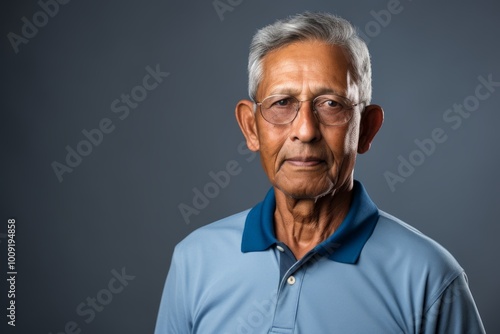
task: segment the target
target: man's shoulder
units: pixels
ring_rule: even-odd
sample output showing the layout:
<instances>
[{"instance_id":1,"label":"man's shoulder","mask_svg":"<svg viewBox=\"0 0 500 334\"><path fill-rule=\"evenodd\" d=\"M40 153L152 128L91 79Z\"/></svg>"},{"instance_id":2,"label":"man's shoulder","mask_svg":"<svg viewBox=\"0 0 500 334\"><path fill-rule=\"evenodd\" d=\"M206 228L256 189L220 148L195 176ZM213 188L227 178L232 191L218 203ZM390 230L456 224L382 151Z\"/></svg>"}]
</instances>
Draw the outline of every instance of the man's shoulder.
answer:
<instances>
[{"instance_id":1,"label":"man's shoulder","mask_svg":"<svg viewBox=\"0 0 500 334\"><path fill-rule=\"evenodd\" d=\"M415 268L419 268L423 270L428 270L441 271L441 275L447 272L453 275L463 272L462 268L450 252L437 242L412 226L393 216L383 211L379 210L379 219L371 239L376 243L378 249L386 255L397 259L400 264L407 263Z\"/></svg>"},{"instance_id":2,"label":"man's shoulder","mask_svg":"<svg viewBox=\"0 0 500 334\"><path fill-rule=\"evenodd\" d=\"M178 252L186 249L193 251L194 249L213 248L218 248L224 245L231 246L236 243L240 245L246 218L250 210L245 210L198 228L185 237L182 241L177 244L176 249Z\"/></svg>"}]
</instances>

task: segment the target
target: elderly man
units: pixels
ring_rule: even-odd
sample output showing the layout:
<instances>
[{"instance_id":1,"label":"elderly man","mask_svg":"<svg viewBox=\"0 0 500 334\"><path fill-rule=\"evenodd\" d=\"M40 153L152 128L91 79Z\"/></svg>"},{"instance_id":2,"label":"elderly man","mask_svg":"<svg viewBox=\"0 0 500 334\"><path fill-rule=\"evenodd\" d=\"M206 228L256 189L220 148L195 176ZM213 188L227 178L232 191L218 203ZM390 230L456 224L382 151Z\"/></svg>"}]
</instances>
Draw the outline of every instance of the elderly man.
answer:
<instances>
[{"instance_id":1,"label":"elderly man","mask_svg":"<svg viewBox=\"0 0 500 334\"><path fill-rule=\"evenodd\" d=\"M236 117L250 149L260 152L261 161L272 187L262 202L253 208L198 229L181 242L175 249L159 312L156 334L191 333L214 334L257 333L293 334L366 333L484 333L484 328L468 287L464 271L450 254L438 244L411 227L377 208L360 183L352 177L357 154L367 152L383 121L382 107L371 104L371 67L367 47L347 21L332 15L305 13L275 23L258 31L252 42L249 59L249 92L252 100L241 100L236 107Z\"/></svg>"}]
</instances>

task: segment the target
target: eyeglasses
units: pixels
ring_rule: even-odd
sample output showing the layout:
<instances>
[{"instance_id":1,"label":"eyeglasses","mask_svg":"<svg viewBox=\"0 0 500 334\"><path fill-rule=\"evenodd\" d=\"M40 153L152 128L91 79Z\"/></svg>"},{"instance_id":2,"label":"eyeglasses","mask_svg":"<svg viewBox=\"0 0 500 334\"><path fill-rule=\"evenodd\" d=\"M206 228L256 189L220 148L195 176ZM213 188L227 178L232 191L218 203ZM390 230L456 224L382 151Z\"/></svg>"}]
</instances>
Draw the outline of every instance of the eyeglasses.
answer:
<instances>
[{"instance_id":1,"label":"eyeglasses","mask_svg":"<svg viewBox=\"0 0 500 334\"><path fill-rule=\"evenodd\" d=\"M312 101L313 110L320 123L327 125L341 125L347 123L352 117L354 107L361 103L353 104L349 99L333 94L317 96ZM302 102L310 101L312 100L304 100L300 101L295 97L287 95L273 95L267 97L261 102L256 102L260 107L260 111L263 118L270 123L278 125L282 125L290 123L295 119L301 107Z\"/></svg>"}]
</instances>

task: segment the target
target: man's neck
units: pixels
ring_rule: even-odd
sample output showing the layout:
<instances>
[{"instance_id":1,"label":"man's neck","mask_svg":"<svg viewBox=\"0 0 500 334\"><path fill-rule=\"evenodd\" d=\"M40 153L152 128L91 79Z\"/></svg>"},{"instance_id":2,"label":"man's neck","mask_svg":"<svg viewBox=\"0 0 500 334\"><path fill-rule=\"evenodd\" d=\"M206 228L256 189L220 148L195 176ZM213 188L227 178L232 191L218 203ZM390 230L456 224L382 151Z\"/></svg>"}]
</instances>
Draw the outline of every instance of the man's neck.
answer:
<instances>
[{"instance_id":1,"label":"man's neck","mask_svg":"<svg viewBox=\"0 0 500 334\"><path fill-rule=\"evenodd\" d=\"M317 199L297 199L286 195L278 189L275 189L276 203L276 209L274 215L276 236L278 240L285 243L293 253L297 259L301 258L316 246L328 238L339 227L349 210L352 198L353 190L351 185L350 189L337 190L335 193L326 195Z\"/></svg>"}]
</instances>

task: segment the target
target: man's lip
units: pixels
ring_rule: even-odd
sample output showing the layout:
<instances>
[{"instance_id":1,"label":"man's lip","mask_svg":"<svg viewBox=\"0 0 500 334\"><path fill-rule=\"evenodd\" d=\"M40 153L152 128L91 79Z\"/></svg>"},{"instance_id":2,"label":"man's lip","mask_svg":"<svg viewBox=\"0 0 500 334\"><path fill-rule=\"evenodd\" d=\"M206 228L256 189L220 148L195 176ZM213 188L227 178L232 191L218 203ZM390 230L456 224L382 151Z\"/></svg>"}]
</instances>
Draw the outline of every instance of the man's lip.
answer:
<instances>
[{"instance_id":1,"label":"man's lip","mask_svg":"<svg viewBox=\"0 0 500 334\"><path fill-rule=\"evenodd\" d=\"M315 166L324 162L324 160L320 158L314 157L293 157L285 159L287 160L284 161L287 162L293 165L300 166Z\"/></svg>"}]
</instances>

